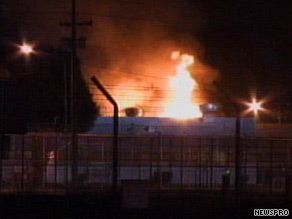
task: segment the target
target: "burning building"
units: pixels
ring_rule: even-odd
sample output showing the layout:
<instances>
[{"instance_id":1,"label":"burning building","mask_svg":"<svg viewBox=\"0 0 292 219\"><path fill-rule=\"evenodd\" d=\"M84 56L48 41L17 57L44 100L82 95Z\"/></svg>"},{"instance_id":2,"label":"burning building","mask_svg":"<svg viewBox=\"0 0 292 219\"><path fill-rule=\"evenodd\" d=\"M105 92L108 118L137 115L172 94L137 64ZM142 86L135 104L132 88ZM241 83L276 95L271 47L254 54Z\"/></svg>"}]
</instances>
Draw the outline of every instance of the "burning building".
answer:
<instances>
[{"instance_id":1,"label":"burning building","mask_svg":"<svg viewBox=\"0 0 292 219\"><path fill-rule=\"evenodd\" d=\"M179 51L172 51L170 58L170 63L168 60L166 70L169 73L163 75L168 75L165 77L154 77L147 81L142 81L130 78L123 79L115 85L111 85L105 84L105 86L113 96L119 104L120 108L120 116L124 116L163 117L167 117L184 119L197 118L203 117L199 106L207 102L206 97L203 96L204 90L199 88L199 84L196 80L197 77L195 60L194 56L188 54L184 54ZM111 106L98 90L93 88L93 99L97 104L101 106L101 112L102 116L112 116L112 111Z\"/></svg>"},{"instance_id":2,"label":"burning building","mask_svg":"<svg viewBox=\"0 0 292 219\"><path fill-rule=\"evenodd\" d=\"M157 1L146 1L142 4L135 1L130 1L129 5L111 1L105 1L102 8L95 8L102 17L92 17L95 31L87 32L87 48L79 53L82 58L82 70L84 77L88 82L93 101L100 110L100 116L112 116L112 107L103 95L89 80L93 75L97 78L119 103L121 116L135 115L145 117L164 117L189 118L197 118L203 116L199 106L213 100L209 100L207 89L201 84L207 84L217 78L218 71L207 65L204 59L204 50L200 42L189 32L198 30L201 22L199 14L188 18L184 15L192 13L198 9L190 9L188 3L175 0L167 4ZM131 18L117 19L113 16L126 15L131 13ZM155 8L160 13L152 13ZM136 17L143 18L136 21ZM133 108L137 109L134 114Z\"/></svg>"},{"instance_id":3,"label":"burning building","mask_svg":"<svg viewBox=\"0 0 292 219\"><path fill-rule=\"evenodd\" d=\"M165 82L162 86L167 87L166 91L158 102L154 102L154 94L149 96L149 91L152 92L151 88L142 90L129 80L125 81L132 90L126 90L121 92L121 87L126 85L119 85L113 88L112 94L116 99L120 106L120 132L123 134L156 135L183 135L206 136L233 136L235 127L235 118L220 117L216 116L220 111L220 105L217 104L207 103L207 99L202 97L203 90L196 80L196 74L192 73L191 69L195 64L195 59L192 55L180 53L179 51L173 51L170 58L175 63L171 63L174 68L173 73ZM104 117L97 118L93 127L89 132L93 134L108 134L112 133L113 127L113 121L111 117L112 110L104 113ZM245 136L253 136L255 133L255 124L253 118L242 118L242 134ZM155 107L157 110L148 110Z\"/></svg>"}]
</instances>

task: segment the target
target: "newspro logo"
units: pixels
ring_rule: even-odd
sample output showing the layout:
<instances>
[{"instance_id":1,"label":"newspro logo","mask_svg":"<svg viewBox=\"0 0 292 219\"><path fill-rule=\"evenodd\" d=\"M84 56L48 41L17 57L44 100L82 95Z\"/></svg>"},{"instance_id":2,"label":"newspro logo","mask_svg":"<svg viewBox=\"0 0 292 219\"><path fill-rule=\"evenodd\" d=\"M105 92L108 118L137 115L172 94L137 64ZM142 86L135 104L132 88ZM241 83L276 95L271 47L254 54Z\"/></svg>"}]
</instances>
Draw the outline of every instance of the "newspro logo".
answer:
<instances>
[{"instance_id":1,"label":"newspro logo","mask_svg":"<svg viewBox=\"0 0 292 219\"><path fill-rule=\"evenodd\" d=\"M287 209L254 209L254 216L288 216L289 214L289 210Z\"/></svg>"}]
</instances>

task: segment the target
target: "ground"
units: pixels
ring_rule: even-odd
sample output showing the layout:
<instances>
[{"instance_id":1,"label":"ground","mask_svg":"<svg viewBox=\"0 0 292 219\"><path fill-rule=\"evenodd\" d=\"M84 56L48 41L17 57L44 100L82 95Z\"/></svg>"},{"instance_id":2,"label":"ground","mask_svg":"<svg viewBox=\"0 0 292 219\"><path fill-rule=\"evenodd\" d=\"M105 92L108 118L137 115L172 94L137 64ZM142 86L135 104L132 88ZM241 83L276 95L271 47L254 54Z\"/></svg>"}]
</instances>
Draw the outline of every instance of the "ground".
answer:
<instances>
[{"instance_id":1,"label":"ground","mask_svg":"<svg viewBox=\"0 0 292 219\"><path fill-rule=\"evenodd\" d=\"M262 208L283 209L292 210L292 201L281 196L276 197L244 195L237 206L234 197L230 193L228 197L224 197L221 192L199 191L162 191L151 193L150 198L150 204L148 209L127 209L121 208L120 199L116 202L111 196L106 194L52 195L36 195L28 194L6 195L1 195L1 218L69 218L84 218L88 219L93 218L253 218L254 209Z\"/></svg>"}]
</instances>

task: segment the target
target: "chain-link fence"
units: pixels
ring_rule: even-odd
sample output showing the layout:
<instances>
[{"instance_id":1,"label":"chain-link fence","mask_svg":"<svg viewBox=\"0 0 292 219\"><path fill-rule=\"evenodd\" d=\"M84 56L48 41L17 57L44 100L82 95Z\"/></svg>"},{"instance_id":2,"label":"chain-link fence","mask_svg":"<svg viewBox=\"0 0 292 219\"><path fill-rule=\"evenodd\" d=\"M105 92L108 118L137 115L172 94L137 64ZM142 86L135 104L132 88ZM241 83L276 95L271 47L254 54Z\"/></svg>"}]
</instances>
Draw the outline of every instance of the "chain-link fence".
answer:
<instances>
[{"instance_id":1,"label":"chain-link fence","mask_svg":"<svg viewBox=\"0 0 292 219\"><path fill-rule=\"evenodd\" d=\"M233 190L235 181L235 139L231 137L204 137L182 136L164 136L160 135L146 136L119 136L119 163L118 167L119 183L124 179L147 180L153 189L175 188L180 189ZM1 192L31 192L42 193L49 192L58 193L67 191L72 185L71 139L70 135L58 134L31 134L29 135L9 135L4 148L1 165L2 171ZM273 194L277 192L289 192L291 186L292 140L287 139L242 138L240 145L240 184L242 189L246 191L261 191ZM112 135L78 135L78 176L76 182L79 192L110 189L112 181Z\"/></svg>"}]
</instances>

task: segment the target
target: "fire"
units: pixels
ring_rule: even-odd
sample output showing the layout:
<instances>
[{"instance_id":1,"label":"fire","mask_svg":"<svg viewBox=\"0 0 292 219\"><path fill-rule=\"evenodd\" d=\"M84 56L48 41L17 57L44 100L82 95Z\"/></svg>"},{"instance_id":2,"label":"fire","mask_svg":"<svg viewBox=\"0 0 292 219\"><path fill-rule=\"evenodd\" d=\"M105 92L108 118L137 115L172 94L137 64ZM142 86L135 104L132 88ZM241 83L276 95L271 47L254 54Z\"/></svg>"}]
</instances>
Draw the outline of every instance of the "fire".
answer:
<instances>
[{"instance_id":1,"label":"fire","mask_svg":"<svg viewBox=\"0 0 292 219\"><path fill-rule=\"evenodd\" d=\"M106 83L109 84L107 88L118 102L121 110L121 115L125 114L127 108L139 108L143 112L143 116L150 117L156 116L159 117L166 117L184 119L198 118L203 116L196 101L196 96L198 85L189 70L193 65L195 61L194 56L180 53L179 50L171 53L170 59L154 59L147 66L147 72L142 70L141 75L149 75L149 72L162 72L165 76L160 79L150 78L134 78L124 77L122 78L118 76L116 81L112 80ZM94 95L98 101L98 104L102 106L101 113L104 116L112 116L112 111L111 106L101 93Z\"/></svg>"},{"instance_id":2,"label":"fire","mask_svg":"<svg viewBox=\"0 0 292 219\"><path fill-rule=\"evenodd\" d=\"M113 92L114 94L114 96L118 97L119 104L121 109L124 109L130 107L136 107L143 102L145 98L145 94L139 90L135 87L135 82L129 80L129 81L122 83L117 86Z\"/></svg>"},{"instance_id":3,"label":"fire","mask_svg":"<svg viewBox=\"0 0 292 219\"><path fill-rule=\"evenodd\" d=\"M138 83L136 82L135 84L135 80L128 79L127 81L122 81L117 85L113 87L108 87L109 90L114 98L117 100L122 113L124 113L125 109L133 107L136 108L140 108L140 107L145 101L147 99L146 94L143 90L139 89L139 87L137 86L147 86L142 82ZM103 103L102 101L103 106L108 106L103 108L102 114L107 116L111 116L112 114L112 110L107 100L103 99Z\"/></svg>"},{"instance_id":4,"label":"fire","mask_svg":"<svg viewBox=\"0 0 292 219\"><path fill-rule=\"evenodd\" d=\"M171 98L164 106L165 111L162 117L170 117L184 119L192 118L196 118L203 117L199 107L195 102L194 92L197 88L198 84L191 76L191 74L188 68L194 64L194 57L190 55L186 54L181 54L177 51L172 53L171 58L174 60L179 61L179 63L176 67L176 75L170 78L169 83L171 90Z\"/></svg>"}]
</instances>

